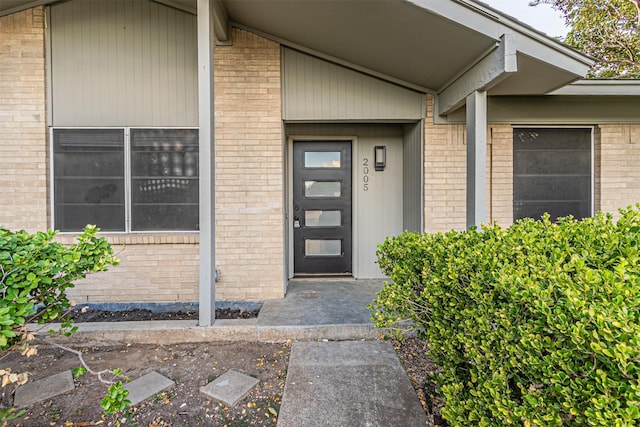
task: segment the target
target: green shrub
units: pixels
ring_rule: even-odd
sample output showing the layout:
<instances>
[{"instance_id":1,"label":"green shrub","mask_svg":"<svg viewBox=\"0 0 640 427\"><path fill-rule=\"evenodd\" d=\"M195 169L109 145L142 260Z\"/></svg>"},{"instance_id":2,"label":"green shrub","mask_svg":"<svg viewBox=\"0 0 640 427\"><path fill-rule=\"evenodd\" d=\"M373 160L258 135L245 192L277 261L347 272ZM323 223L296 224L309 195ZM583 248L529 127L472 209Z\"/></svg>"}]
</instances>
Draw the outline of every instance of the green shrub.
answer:
<instances>
[{"instance_id":1,"label":"green shrub","mask_svg":"<svg viewBox=\"0 0 640 427\"><path fill-rule=\"evenodd\" d=\"M78 242L68 247L53 241L56 231L40 232L33 234L22 231L13 232L0 227L0 282L2 297L0 304L0 351L9 349L19 344L26 343L30 336L24 325L28 322L46 323L59 318L72 306L65 292L74 286L74 282L85 277L88 273L106 270L107 266L118 264L111 247L103 238L95 237L98 230L95 226L87 226L82 234L78 236ZM69 326L71 322L66 322L62 326Z\"/></svg>"},{"instance_id":2,"label":"green shrub","mask_svg":"<svg viewBox=\"0 0 640 427\"><path fill-rule=\"evenodd\" d=\"M513 425L536 426L634 426L640 424L640 218L639 206L621 211L622 216L615 224L610 215L601 214L578 222L568 217L552 224L547 215L542 221L523 220L504 230L495 224L479 230L422 235L407 233L388 239L378 250L379 264L391 281L384 286L373 305L373 319L378 327L391 328L408 320L410 327L429 342L429 355L442 370L435 379L445 400L443 415L452 426L500 426Z\"/></svg>"}]
</instances>

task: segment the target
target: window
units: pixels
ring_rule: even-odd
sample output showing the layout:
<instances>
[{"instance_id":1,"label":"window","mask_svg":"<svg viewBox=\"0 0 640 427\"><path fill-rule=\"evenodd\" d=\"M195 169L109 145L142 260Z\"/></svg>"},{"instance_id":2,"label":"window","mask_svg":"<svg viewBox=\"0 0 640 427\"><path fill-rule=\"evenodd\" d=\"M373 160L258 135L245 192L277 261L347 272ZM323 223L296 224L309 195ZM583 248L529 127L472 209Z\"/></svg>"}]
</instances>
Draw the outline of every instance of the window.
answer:
<instances>
[{"instance_id":1,"label":"window","mask_svg":"<svg viewBox=\"0 0 640 427\"><path fill-rule=\"evenodd\" d=\"M198 230L198 131L194 129L161 129L122 128L118 129L56 129L52 130L53 148L53 201L54 227L63 231L81 231L86 224L95 224L104 231L183 231Z\"/></svg>"},{"instance_id":2,"label":"window","mask_svg":"<svg viewBox=\"0 0 640 427\"><path fill-rule=\"evenodd\" d=\"M537 219L548 211L553 221L559 217L571 215L578 219L592 216L592 130L588 128L514 128L514 146L513 157L514 220L529 217Z\"/></svg>"}]
</instances>

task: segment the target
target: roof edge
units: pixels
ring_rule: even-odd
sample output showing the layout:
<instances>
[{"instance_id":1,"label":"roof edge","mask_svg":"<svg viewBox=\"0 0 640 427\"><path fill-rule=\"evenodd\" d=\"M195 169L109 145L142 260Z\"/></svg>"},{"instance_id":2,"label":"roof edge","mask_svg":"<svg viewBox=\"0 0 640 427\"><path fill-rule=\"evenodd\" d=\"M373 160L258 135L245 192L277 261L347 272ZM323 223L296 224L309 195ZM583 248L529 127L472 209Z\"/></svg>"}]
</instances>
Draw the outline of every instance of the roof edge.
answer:
<instances>
[{"instance_id":1,"label":"roof edge","mask_svg":"<svg viewBox=\"0 0 640 427\"><path fill-rule=\"evenodd\" d=\"M5 16L23 11L32 8L49 4L54 3L61 0L33 0L12 8L3 10L0 10L0 17Z\"/></svg>"},{"instance_id":2,"label":"roof edge","mask_svg":"<svg viewBox=\"0 0 640 427\"><path fill-rule=\"evenodd\" d=\"M640 96L640 79L583 79L551 92L547 95L561 95L584 96Z\"/></svg>"},{"instance_id":3,"label":"roof edge","mask_svg":"<svg viewBox=\"0 0 640 427\"><path fill-rule=\"evenodd\" d=\"M489 19L491 19L499 23L539 42L554 50L571 57L576 60L586 65L590 68L596 63L596 59L586 54L567 44L562 42L531 26L522 22L517 19L478 0L451 0L457 3L481 13Z\"/></svg>"}]
</instances>

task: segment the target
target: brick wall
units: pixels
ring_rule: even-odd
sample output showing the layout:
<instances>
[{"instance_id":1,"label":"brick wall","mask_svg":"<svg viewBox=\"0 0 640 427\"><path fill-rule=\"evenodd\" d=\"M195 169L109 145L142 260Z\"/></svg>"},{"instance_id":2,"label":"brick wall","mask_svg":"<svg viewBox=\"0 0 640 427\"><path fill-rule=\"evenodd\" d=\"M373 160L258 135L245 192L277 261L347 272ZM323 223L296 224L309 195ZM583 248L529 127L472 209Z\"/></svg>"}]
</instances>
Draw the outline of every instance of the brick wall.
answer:
<instances>
[{"instance_id":1,"label":"brick wall","mask_svg":"<svg viewBox=\"0 0 640 427\"><path fill-rule=\"evenodd\" d=\"M215 50L216 190L216 263L221 272L221 279L216 288L216 298L232 300L280 298L284 295L283 149L281 106L280 46L276 43L239 29L233 29L233 46L216 46Z\"/></svg>"},{"instance_id":2,"label":"brick wall","mask_svg":"<svg viewBox=\"0 0 640 427\"><path fill-rule=\"evenodd\" d=\"M487 148L488 155L487 164L489 200L488 212L488 220L497 222L502 226L509 226L513 221L513 128L509 125L491 125L488 134L489 144Z\"/></svg>"},{"instance_id":3,"label":"brick wall","mask_svg":"<svg viewBox=\"0 0 640 427\"><path fill-rule=\"evenodd\" d=\"M47 136L45 116L45 62L44 39L44 15L42 6L0 18L0 220L0 226L12 229L25 229L32 232L46 229L48 224L47 217L48 208L47 201Z\"/></svg>"},{"instance_id":4,"label":"brick wall","mask_svg":"<svg viewBox=\"0 0 640 427\"><path fill-rule=\"evenodd\" d=\"M198 278L199 262L198 237L197 233L185 233L183 234L151 235L104 235L111 243L120 261L120 265L109 269L109 271L90 275L85 279L77 283L75 288L69 291L69 297L80 303L119 302L198 302ZM70 235L61 235L56 239L66 244L73 243L74 237Z\"/></svg>"},{"instance_id":5,"label":"brick wall","mask_svg":"<svg viewBox=\"0 0 640 427\"><path fill-rule=\"evenodd\" d=\"M425 124L424 147L424 204L425 232L447 231L452 229L461 230L466 229L466 125L439 125L433 123L433 103L429 98ZM512 132L511 125L491 125L487 134L487 222L495 221L506 226L512 223L513 211L512 167L513 163Z\"/></svg>"},{"instance_id":6,"label":"brick wall","mask_svg":"<svg viewBox=\"0 0 640 427\"><path fill-rule=\"evenodd\" d=\"M601 175L599 182L599 189L596 185L596 199L599 203L601 211L612 212L616 218L618 209L640 202L640 125L612 125L600 125L599 136L595 141L600 144L599 153L600 158L599 167Z\"/></svg>"},{"instance_id":7,"label":"brick wall","mask_svg":"<svg viewBox=\"0 0 640 427\"><path fill-rule=\"evenodd\" d=\"M425 123L424 146L424 224L425 232L436 232L454 229L462 230L466 228L466 127L462 125L437 125L433 123L433 102L429 98Z\"/></svg>"}]
</instances>

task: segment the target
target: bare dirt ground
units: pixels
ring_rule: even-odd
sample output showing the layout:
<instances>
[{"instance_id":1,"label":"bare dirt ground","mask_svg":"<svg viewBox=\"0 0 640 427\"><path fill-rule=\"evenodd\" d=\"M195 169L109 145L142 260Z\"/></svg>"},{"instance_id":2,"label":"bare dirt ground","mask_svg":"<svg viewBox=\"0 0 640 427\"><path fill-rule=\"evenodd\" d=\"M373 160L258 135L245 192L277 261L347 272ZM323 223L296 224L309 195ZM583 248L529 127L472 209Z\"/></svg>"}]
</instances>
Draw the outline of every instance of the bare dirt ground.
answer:
<instances>
[{"instance_id":1,"label":"bare dirt ground","mask_svg":"<svg viewBox=\"0 0 640 427\"><path fill-rule=\"evenodd\" d=\"M94 370L120 368L132 381L153 370L175 381L173 387L127 410L116 417L103 415L99 402L106 393L106 386L88 373L75 379L76 390L34 405L19 419L10 422L6 425L25 427L54 427L117 426L164 427L227 426L231 427L254 426L275 426L285 383L291 343L228 342L212 342L199 344L161 345L140 345L82 348L85 359ZM430 426L446 426L439 416L439 408L442 402L436 396L428 374L436 369L426 355L424 342L415 338L406 338L402 341L391 341L428 416ZM13 353L0 361L0 368L10 367L13 372L31 372L31 381L81 366L76 356L65 351L48 347L41 347L38 355L28 358ZM260 380L258 386L242 401L233 407L228 407L200 392L200 388L230 370L235 369Z\"/></svg>"},{"instance_id":2,"label":"bare dirt ground","mask_svg":"<svg viewBox=\"0 0 640 427\"><path fill-rule=\"evenodd\" d=\"M99 403L106 392L106 386L87 373L75 380L76 390L34 405L20 418L8 424L27 427L116 425L164 427L175 426L275 426L285 380L290 344L242 343L217 343L185 344L172 346L136 345L93 348L82 349L86 360L93 369L122 369L124 375L136 379L153 370L175 381L173 387L127 410L117 417L104 417ZM32 371L31 381L80 366L76 356L62 350L43 347L38 355L28 358L15 354L2 361L4 366L10 366L13 372ZM231 408L202 394L199 389L230 369L235 369L259 379L260 383L245 400Z\"/></svg>"}]
</instances>

